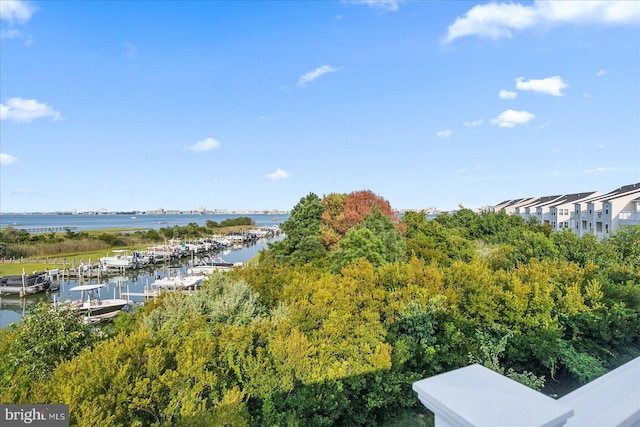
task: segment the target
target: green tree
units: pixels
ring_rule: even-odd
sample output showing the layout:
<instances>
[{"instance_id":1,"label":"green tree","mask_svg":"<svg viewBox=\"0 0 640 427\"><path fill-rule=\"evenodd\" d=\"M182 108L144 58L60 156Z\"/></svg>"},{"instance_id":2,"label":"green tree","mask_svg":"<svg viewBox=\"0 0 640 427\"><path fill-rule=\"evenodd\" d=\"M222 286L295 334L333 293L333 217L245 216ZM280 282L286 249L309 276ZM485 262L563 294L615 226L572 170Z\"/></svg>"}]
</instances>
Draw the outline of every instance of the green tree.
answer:
<instances>
[{"instance_id":1,"label":"green tree","mask_svg":"<svg viewBox=\"0 0 640 427\"><path fill-rule=\"evenodd\" d=\"M269 248L273 253L275 259L279 262L286 262L294 264L303 264L324 257L327 252L321 242L321 218L324 208L320 199L315 193L310 193L306 197L302 198L299 202L293 209L289 218L281 226L282 231L286 234L286 238L280 241L270 244Z\"/></svg>"},{"instance_id":2,"label":"green tree","mask_svg":"<svg viewBox=\"0 0 640 427\"><path fill-rule=\"evenodd\" d=\"M17 403L22 402L28 402L31 388L36 379L47 379L58 363L72 358L101 339L102 335L99 331L90 326L83 324L72 310L65 308L52 309L49 304L38 304L24 317L22 323L14 324L7 330L3 330L0 348L0 401Z\"/></svg>"},{"instance_id":3,"label":"green tree","mask_svg":"<svg viewBox=\"0 0 640 427\"><path fill-rule=\"evenodd\" d=\"M352 261L363 258L370 262L372 265L377 267L382 265L386 262L384 256L386 249L382 240L366 227L354 228L349 230L344 238L339 243L339 249L332 253L332 272L338 272Z\"/></svg>"},{"instance_id":4,"label":"green tree","mask_svg":"<svg viewBox=\"0 0 640 427\"><path fill-rule=\"evenodd\" d=\"M359 226L371 230L381 241L385 248L384 257L386 262L393 262L399 258L405 252L405 242L403 237L398 231L389 216L383 214L378 208L374 206L369 214L365 216Z\"/></svg>"}]
</instances>

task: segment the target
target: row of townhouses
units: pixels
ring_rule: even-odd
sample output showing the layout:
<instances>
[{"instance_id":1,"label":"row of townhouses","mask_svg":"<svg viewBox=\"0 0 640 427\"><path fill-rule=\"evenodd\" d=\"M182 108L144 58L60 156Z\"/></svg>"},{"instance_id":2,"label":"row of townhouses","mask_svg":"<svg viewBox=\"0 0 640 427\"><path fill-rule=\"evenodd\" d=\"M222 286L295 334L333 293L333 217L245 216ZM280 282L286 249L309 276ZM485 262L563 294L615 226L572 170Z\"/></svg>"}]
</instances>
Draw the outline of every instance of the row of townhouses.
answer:
<instances>
[{"instance_id":1,"label":"row of townhouses","mask_svg":"<svg viewBox=\"0 0 640 427\"><path fill-rule=\"evenodd\" d=\"M614 234L621 227L633 225L640 225L640 183L624 186L605 194L595 191L582 193L517 199L504 201L488 209L492 212L503 211L508 214L521 215L526 221L533 217L543 224L548 224L556 231L569 227L576 235L595 234L600 240Z\"/></svg>"}]
</instances>

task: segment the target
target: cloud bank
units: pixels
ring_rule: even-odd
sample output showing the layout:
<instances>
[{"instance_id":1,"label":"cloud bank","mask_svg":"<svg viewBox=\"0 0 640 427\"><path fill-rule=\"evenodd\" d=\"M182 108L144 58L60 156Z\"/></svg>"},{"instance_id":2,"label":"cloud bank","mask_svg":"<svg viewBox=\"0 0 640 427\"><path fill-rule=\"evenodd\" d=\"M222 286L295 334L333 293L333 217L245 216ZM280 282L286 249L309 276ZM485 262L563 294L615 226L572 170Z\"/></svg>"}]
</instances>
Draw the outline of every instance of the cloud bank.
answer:
<instances>
[{"instance_id":1,"label":"cloud bank","mask_svg":"<svg viewBox=\"0 0 640 427\"><path fill-rule=\"evenodd\" d=\"M348 3L360 4L364 4L370 7L383 10L390 11L398 11L399 0L349 0Z\"/></svg>"},{"instance_id":2,"label":"cloud bank","mask_svg":"<svg viewBox=\"0 0 640 427\"><path fill-rule=\"evenodd\" d=\"M321 76L327 73L338 71L338 69L329 65L326 65L319 67L312 71L310 71L301 76L298 82L298 86L302 87L316 79Z\"/></svg>"},{"instance_id":3,"label":"cloud bank","mask_svg":"<svg viewBox=\"0 0 640 427\"><path fill-rule=\"evenodd\" d=\"M517 92L509 91L505 90L501 90L499 93L499 97L502 99L515 99L517 96Z\"/></svg>"},{"instance_id":4,"label":"cloud bank","mask_svg":"<svg viewBox=\"0 0 640 427\"><path fill-rule=\"evenodd\" d=\"M215 139L210 137L203 140L199 141L192 145L186 148L190 150L196 152L203 152L212 150L218 148L221 144Z\"/></svg>"},{"instance_id":5,"label":"cloud bank","mask_svg":"<svg viewBox=\"0 0 640 427\"><path fill-rule=\"evenodd\" d=\"M468 122L470 121L468 121L464 123L465 126L470 127L474 127L481 126L484 122L483 118L478 120Z\"/></svg>"},{"instance_id":6,"label":"cloud bank","mask_svg":"<svg viewBox=\"0 0 640 427\"><path fill-rule=\"evenodd\" d=\"M2 0L0 3L0 19L8 22L12 24L15 23L24 23L28 21L32 15L34 11L30 6L23 2L18 0Z\"/></svg>"},{"instance_id":7,"label":"cloud bank","mask_svg":"<svg viewBox=\"0 0 640 427\"><path fill-rule=\"evenodd\" d=\"M447 139L451 137L452 133L452 131L450 130L443 130L437 132L437 136L442 139Z\"/></svg>"},{"instance_id":8,"label":"cloud bank","mask_svg":"<svg viewBox=\"0 0 640 427\"><path fill-rule=\"evenodd\" d=\"M49 117L55 120L62 120L63 118L61 114L45 103L41 103L34 99L25 99L17 97L15 98L9 98L5 104L0 104L0 120L9 120L19 122L28 122L38 118Z\"/></svg>"},{"instance_id":9,"label":"cloud bank","mask_svg":"<svg viewBox=\"0 0 640 427\"><path fill-rule=\"evenodd\" d=\"M565 83L560 76L554 76L543 79L534 79L526 81L521 77L516 79L516 88L520 90L527 90L536 92L549 94L555 96L563 96L562 89L563 89L569 86Z\"/></svg>"},{"instance_id":10,"label":"cloud bank","mask_svg":"<svg viewBox=\"0 0 640 427\"><path fill-rule=\"evenodd\" d=\"M515 3L491 3L476 5L462 17L458 17L448 28L443 41L449 43L459 38L469 36L476 36L494 39L511 38L514 31L519 31L534 28L575 24L623 25L630 24L637 24L640 20L640 4L636 1L621 0L561 1L546 1L536 0L532 5L526 5Z\"/></svg>"},{"instance_id":11,"label":"cloud bank","mask_svg":"<svg viewBox=\"0 0 640 427\"><path fill-rule=\"evenodd\" d=\"M490 122L500 127L513 127L517 125L521 125L526 123L535 118L535 115L529 112L525 111L518 111L509 109L503 112Z\"/></svg>"},{"instance_id":12,"label":"cloud bank","mask_svg":"<svg viewBox=\"0 0 640 427\"><path fill-rule=\"evenodd\" d=\"M276 181L276 180L285 179L289 178L290 176L287 172L279 168L276 171L265 176L269 179Z\"/></svg>"},{"instance_id":13,"label":"cloud bank","mask_svg":"<svg viewBox=\"0 0 640 427\"><path fill-rule=\"evenodd\" d=\"M9 165L15 163L17 160L17 158L11 155L5 153L1 153L0 151L0 164L3 165Z\"/></svg>"}]
</instances>

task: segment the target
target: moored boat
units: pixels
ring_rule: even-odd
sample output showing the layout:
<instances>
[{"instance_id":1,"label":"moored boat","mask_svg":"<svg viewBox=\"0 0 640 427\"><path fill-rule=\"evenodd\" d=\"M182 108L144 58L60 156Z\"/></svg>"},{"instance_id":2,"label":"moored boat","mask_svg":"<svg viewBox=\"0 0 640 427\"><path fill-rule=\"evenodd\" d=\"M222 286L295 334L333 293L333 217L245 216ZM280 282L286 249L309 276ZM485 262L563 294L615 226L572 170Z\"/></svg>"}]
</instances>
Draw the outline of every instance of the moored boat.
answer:
<instances>
[{"instance_id":1,"label":"moored boat","mask_svg":"<svg viewBox=\"0 0 640 427\"><path fill-rule=\"evenodd\" d=\"M137 268L138 264L138 254L136 253L131 254L131 251L122 249L124 250L113 250L113 255L109 256L101 257L100 262L103 266L107 267L130 268Z\"/></svg>"},{"instance_id":2,"label":"moored boat","mask_svg":"<svg viewBox=\"0 0 640 427\"><path fill-rule=\"evenodd\" d=\"M153 287L169 290L188 290L197 289L203 282L205 277L201 275L189 275L175 274L177 275L158 278L150 285Z\"/></svg>"},{"instance_id":3,"label":"moored boat","mask_svg":"<svg viewBox=\"0 0 640 427\"><path fill-rule=\"evenodd\" d=\"M0 278L0 294L8 295L13 294L21 295L21 296L34 294L48 290L52 282L46 273L36 273L29 275L11 275Z\"/></svg>"},{"instance_id":4,"label":"moored boat","mask_svg":"<svg viewBox=\"0 0 640 427\"><path fill-rule=\"evenodd\" d=\"M216 272L233 270L234 264L226 261L219 257L214 257L206 260L203 260L193 264L189 269L189 273L196 275L210 275Z\"/></svg>"},{"instance_id":5,"label":"moored boat","mask_svg":"<svg viewBox=\"0 0 640 427\"><path fill-rule=\"evenodd\" d=\"M114 317L127 306L130 304L130 301L120 298L108 299L102 299L100 295L100 289L106 286L105 284L90 284L76 286L69 289L72 292L81 292L80 298L67 303L62 303L63 306L67 306L79 314L83 316L86 322L92 322L108 319Z\"/></svg>"}]
</instances>

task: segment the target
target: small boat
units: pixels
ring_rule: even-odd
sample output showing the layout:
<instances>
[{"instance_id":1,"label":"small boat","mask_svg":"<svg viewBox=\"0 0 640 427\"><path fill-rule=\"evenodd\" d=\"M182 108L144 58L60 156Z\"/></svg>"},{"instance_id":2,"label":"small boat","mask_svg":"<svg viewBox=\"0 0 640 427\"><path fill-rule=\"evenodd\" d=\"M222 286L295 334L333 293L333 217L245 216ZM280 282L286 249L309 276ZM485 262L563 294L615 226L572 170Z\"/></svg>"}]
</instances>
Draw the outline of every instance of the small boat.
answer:
<instances>
[{"instance_id":1,"label":"small boat","mask_svg":"<svg viewBox=\"0 0 640 427\"><path fill-rule=\"evenodd\" d=\"M131 251L123 249L124 250L112 250L113 255L100 258L100 262L103 266L108 267L131 268L137 268L138 264L138 253L131 253Z\"/></svg>"},{"instance_id":2,"label":"small boat","mask_svg":"<svg viewBox=\"0 0 640 427\"><path fill-rule=\"evenodd\" d=\"M171 290L188 290L197 289L203 282L205 277L201 275L189 275L175 274L177 275L158 278L150 285L153 287Z\"/></svg>"},{"instance_id":3,"label":"small boat","mask_svg":"<svg viewBox=\"0 0 640 427\"><path fill-rule=\"evenodd\" d=\"M206 260L195 263L189 268L190 274L210 275L215 272L222 271L228 271L234 269L234 264L226 261L219 257L214 257Z\"/></svg>"},{"instance_id":4,"label":"small boat","mask_svg":"<svg viewBox=\"0 0 640 427\"><path fill-rule=\"evenodd\" d=\"M69 307L84 317L84 321L92 323L112 318L116 316L126 307L130 304L130 301L120 298L115 298L115 288L114 290L114 299L102 299L100 296L100 289L106 286L105 284L92 284L88 285L81 285L70 288L70 292L81 292L80 299L74 300L68 303L61 304Z\"/></svg>"},{"instance_id":5,"label":"small boat","mask_svg":"<svg viewBox=\"0 0 640 427\"><path fill-rule=\"evenodd\" d=\"M29 275L11 275L0 278L0 294L10 295L11 294L16 294L21 296L30 295L46 291L50 288L51 282L49 276L45 273L37 273Z\"/></svg>"}]
</instances>

